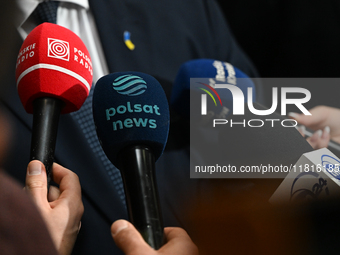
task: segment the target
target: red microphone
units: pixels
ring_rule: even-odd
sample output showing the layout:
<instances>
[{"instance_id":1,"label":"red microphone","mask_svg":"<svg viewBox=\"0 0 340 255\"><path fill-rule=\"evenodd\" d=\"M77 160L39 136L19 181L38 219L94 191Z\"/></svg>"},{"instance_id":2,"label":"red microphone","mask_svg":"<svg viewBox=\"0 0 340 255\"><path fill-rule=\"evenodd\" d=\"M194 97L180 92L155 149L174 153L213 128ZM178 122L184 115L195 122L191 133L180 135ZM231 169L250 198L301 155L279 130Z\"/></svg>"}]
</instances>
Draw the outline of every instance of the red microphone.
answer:
<instances>
[{"instance_id":1,"label":"red microphone","mask_svg":"<svg viewBox=\"0 0 340 255\"><path fill-rule=\"evenodd\" d=\"M29 113L33 113L33 120L30 161L36 159L42 161L46 168L49 183L50 179L51 169L54 159L54 154L57 132L59 117L61 113L69 113L78 110L82 105L89 94L92 82L93 73L91 60L87 48L79 37L70 30L55 24L47 23L43 23L35 28L27 37L24 41L18 55L16 66L16 75L17 89L22 103L25 109Z\"/></svg>"}]
</instances>

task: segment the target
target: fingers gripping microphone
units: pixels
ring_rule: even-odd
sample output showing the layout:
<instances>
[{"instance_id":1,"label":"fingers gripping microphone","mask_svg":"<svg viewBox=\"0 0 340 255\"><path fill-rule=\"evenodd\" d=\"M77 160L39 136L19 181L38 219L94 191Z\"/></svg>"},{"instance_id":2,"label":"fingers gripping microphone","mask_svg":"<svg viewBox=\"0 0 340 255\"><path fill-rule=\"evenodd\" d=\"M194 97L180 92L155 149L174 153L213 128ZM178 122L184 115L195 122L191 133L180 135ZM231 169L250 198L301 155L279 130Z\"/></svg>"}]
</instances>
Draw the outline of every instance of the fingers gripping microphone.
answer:
<instances>
[{"instance_id":1,"label":"fingers gripping microphone","mask_svg":"<svg viewBox=\"0 0 340 255\"><path fill-rule=\"evenodd\" d=\"M160 248L163 243L163 226L155 176L155 161L159 158L163 151L167 140L169 128L169 110L165 94L161 86L155 78L139 72L125 72L112 74L102 77L96 84L93 97L93 115L98 137L104 151L109 159L121 172L123 180L129 216L131 221L142 235L145 241L152 247L156 249Z\"/></svg>"},{"instance_id":2,"label":"fingers gripping microphone","mask_svg":"<svg viewBox=\"0 0 340 255\"><path fill-rule=\"evenodd\" d=\"M50 179L51 169L54 159L54 154L59 117L60 113L67 113L78 110L81 107L89 93L90 87L92 83L92 66L90 57L85 45L78 36L71 31L63 27L49 23L43 23L35 28L27 37L23 43L17 59L16 70L16 75L17 89L22 103L25 109L29 113L33 113L33 122L30 160L36 159L42 161L46 168L49 183Z\"/></svg>"}]
</instances>

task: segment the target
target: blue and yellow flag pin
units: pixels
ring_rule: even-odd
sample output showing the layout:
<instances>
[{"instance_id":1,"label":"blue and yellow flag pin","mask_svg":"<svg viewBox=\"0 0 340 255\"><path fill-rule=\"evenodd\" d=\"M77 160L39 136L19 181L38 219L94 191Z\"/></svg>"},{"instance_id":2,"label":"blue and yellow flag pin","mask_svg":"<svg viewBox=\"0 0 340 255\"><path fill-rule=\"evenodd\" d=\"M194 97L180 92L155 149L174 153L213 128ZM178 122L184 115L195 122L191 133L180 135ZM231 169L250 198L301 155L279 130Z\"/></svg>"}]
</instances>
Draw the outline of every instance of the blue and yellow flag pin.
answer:
<instances>
[{"instance_id":1,"label":"blue and yellow flag pin","mask_svg":"<svg viewBox=\"0 0 340 255\"><path fill-rule=\"evenodd\" d=\"M130 34L131 36L130 32L126 31L124 33L124 41L126 45L131 51L134 50L135 46L130 39Z\"/></svg>"}]
</instances>

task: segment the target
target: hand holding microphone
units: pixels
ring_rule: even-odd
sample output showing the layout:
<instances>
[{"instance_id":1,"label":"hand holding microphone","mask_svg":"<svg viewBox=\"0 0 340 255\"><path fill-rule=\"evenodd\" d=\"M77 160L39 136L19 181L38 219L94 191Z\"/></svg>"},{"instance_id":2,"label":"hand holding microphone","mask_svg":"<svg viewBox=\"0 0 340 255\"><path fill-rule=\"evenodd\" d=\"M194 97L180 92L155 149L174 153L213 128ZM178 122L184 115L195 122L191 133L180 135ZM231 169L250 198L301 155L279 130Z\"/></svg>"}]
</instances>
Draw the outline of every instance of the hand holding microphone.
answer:
<instances>
[{"instance_id":1,"label":"hand holding microphone","mask_svg":"<svg viewBox=\"0 0 340 255\"><path fill-rule=\"evenodd\" d=\"M164 235L167 243L158 250L153 250L150 246L146 244L142 237L132 225L132 224L124 220L117 220L112 224L111 229L111 233L114 240L117 246L123 251L125 255L157 255L161 254L166 255L166 254L171 255L175 254L178 255L197 255L199 254L198 250L196 246L188 235L185 230L177 227L168 227L164 229Z\"/></svg>"},{"instance_id":2,"label":"hand holding microphone","mask_svg":"<svg viewBox=\"0 0 340 255\"><path fill-rule=\"evenodd\" d=\"M51 186L47 197L47 175L45 167L41 162L34 160L29 163L27 169L25 191L31 196L33 201L37 207L45 223L54 243L56 248L61 255L67 255L71 253L79 231L81 226L80 221L84 211L81 194L81 187L77 175L70 170L63 167L55 163L53 165L53 179L59 186L59 188Z\"/></svg>"},{"instance_id":3,"label":"hand holding microphone","mask_svg":"<svg viewBox=\"0 0 340 255\"><path fill-rule=\"evenodd\" d=\"M131 221L149 245L155 249L161 248L163 241L163 224L155 176L155 161L159 158L163 151L166 143L169 130L169 110L165 94L161 86L155 78L139 72L126 72L107 75L99 79L95 87L93 98L93 115L98 137L105 153L110 161L120 170L123 180L129 216Z\"/></svg>"},{"instance_id":4,"label":"hand holding microphone","mask_svg":"<svg viewBox=\"0 0 340 255\"><path fill-rule=\"evenodd\" d=\"M81 107L89 93L92 82L92 63L88 52L84 44L78 36L71 31L63 27L49 23L43 23L35 28L27 37L22 45L17 59L16 74L17 89L22 103L28 113L33 113L33 121L30 160L40 160L46 167L48 182L49 184L51 168L54 158L54 154L59 117L60 113L67 113L78 110Z\"/></svg>"}]
</instances>

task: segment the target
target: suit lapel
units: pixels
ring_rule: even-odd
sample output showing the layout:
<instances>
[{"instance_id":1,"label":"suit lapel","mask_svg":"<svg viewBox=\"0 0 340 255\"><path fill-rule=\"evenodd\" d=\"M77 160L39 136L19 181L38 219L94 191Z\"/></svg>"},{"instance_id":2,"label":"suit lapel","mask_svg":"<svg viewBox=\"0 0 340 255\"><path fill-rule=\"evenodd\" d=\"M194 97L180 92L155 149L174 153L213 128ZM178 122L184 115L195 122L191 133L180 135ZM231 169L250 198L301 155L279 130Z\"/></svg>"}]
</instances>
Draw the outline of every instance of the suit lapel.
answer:
<instances>
[{"instance_id":1,"label":"suit lapel","mask_svg":"<svg viewBox=\"0 0 340 255\"><path fill-rule=\"evenodd\" d=\"M118 57L119 52L126 51L123 40L124 26L122 24L126 23L126 8L122 0L113 1L93 0L89 0L89 4L95 20L100 39L106 58L109 69L111 73L120 70L124 64L123 62L121 67L116 66L117 60L114 59ZM131 64L133 62L131 59Z\"/></svg>"}]
</instances>

